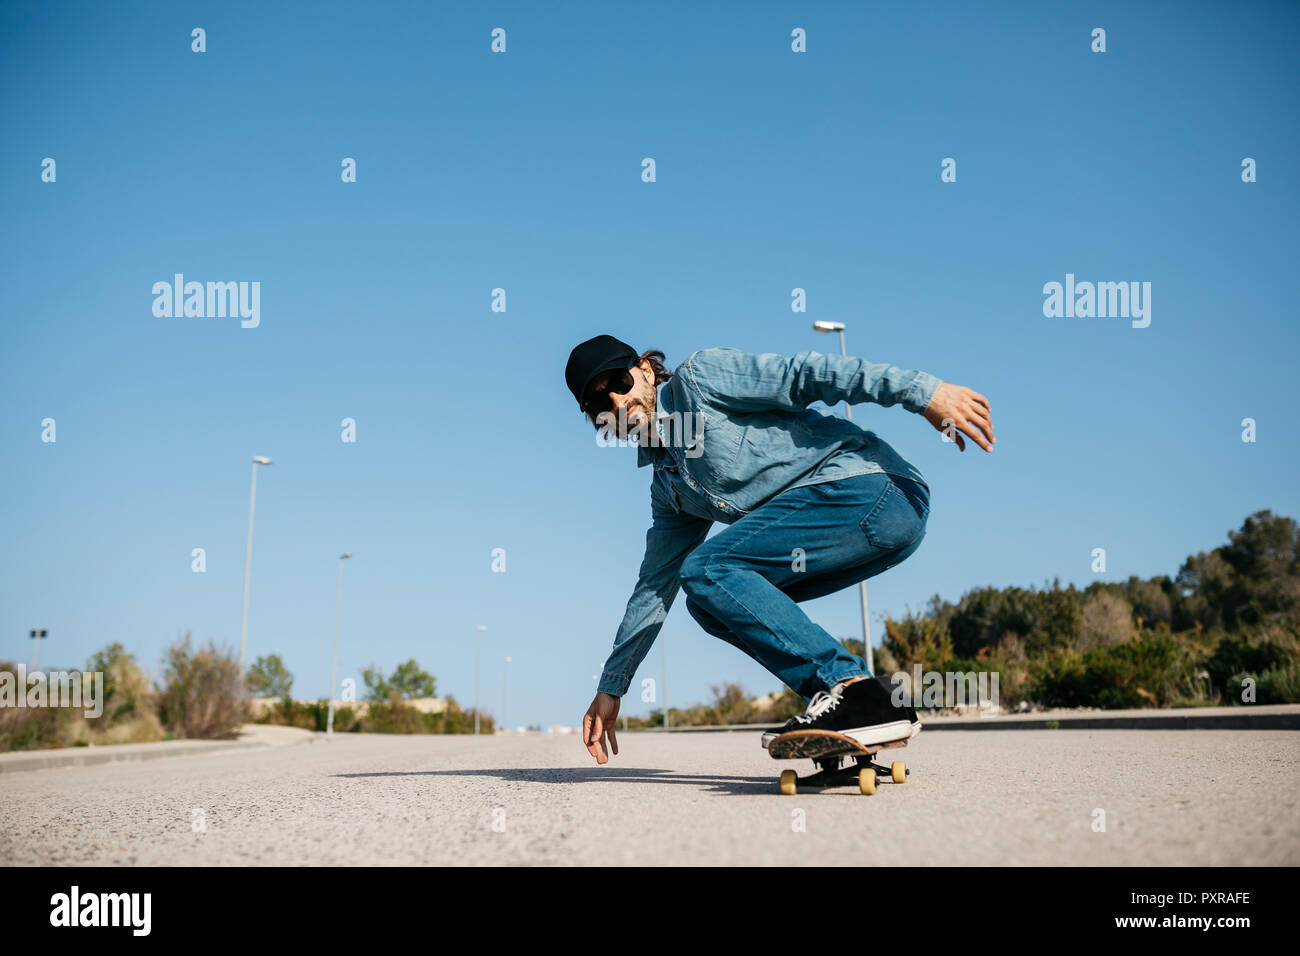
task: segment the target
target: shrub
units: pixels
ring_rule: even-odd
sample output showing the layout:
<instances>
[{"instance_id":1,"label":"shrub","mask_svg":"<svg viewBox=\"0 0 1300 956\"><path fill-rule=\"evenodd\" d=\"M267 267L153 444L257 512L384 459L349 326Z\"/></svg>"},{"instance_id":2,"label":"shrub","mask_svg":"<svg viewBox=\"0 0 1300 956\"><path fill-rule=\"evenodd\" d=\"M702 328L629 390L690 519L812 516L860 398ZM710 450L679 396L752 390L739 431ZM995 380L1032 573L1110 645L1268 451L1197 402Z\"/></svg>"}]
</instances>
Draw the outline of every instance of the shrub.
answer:
<instances>
[{"instance_id":1,"label":"shrub","mask_svg":"<svg viewBox=\"0 0 1300 956\"><path fill-rule=\"evenodd\" d=\"M1293 664L1270 669L1258 674L1256 688L1256 704L1289 704L1300 703L1300 665Z\"/></svg>"},{"instance_id":2,"label":"shrub","mask_svg":"<svg viewBox=\"0 0 1300 956\"><path fill-rule=\"evenodd\" d=\"M1068 707L1092 706L1109 709L1165 706L1174 698L1179 681L1188 677L1186 663L1180 662L1176 643L1170 635L1148 632L1128 643L1094 649L1083 654L1066 650L1059 651L1036 668L1031 695L1045 706Z\"/></svg>"},{"instance_id":3,"label":"shrub","mask_svg":"<svg viewBox=\"0 0 1300 956\"><path fill-rule=\"evenodd\" d=\"M159 703L160 719L177 737L192 738L228 737L235 735L240 725L249 719L249 709L244 678L233 651L218 647L212 642L196 652L191 649L189 633L170 647L164 657L164 684Z\"/></svg>"},{"instance_id":4,"label":"shrub","mask_svg":"<svg viewBox=\"0 0 1300 956\"><path fill-rule=\"evenodd\" d=\"M365 715L361 720L361 731L371 733L392 733L407 734L428 732L421 712L401 699L396 691L392 691L387 701L370 701Z\"/></svg>"},{"instance_id":5,"label":"shrub","mask_svg":"<svg viewBox=\"0 0 1300 956\"><path fill-rule=\"evenodd\" d=\"M1259 675L1265 672L1296 664L1296 656L1290 649L1267 639L1259 640L1245 634L1230 634L1220 640L1206 663L1206 667L1211 683L1223 699L1231 703L1240 701L1240 683L1237 676L1245 674Z\"/></svg>"}]
</instances>

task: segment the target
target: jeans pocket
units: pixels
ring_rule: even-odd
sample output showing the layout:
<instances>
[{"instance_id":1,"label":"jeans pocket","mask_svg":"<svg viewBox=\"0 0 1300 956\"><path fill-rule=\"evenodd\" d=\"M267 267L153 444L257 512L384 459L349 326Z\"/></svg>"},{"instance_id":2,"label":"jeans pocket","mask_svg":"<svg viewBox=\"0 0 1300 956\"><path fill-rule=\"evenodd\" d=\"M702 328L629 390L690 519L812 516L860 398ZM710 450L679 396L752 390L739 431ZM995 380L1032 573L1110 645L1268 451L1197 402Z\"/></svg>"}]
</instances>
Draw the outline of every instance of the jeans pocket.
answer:
<instances>
[{"instance_id":1,"label":"jeans pocket","mask_svg":"<svg viewBox=\"0 0 1300 956\"><path fill-rule=\"evenodd\" d=\"M887 551L895 551L911 545L924 532L925 518L891 479L886 485L868 514L861 520L860 525L868 540L875 547Z\"/></svg>"}]
</instances>

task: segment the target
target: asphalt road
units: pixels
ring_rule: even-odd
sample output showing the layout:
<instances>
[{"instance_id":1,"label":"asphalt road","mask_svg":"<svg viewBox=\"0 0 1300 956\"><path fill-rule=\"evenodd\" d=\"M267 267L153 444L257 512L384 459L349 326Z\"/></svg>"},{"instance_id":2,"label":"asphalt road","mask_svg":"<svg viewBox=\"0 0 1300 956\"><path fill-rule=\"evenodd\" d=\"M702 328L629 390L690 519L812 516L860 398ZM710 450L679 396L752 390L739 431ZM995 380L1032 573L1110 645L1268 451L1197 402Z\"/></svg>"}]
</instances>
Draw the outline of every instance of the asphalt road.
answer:
<instances>
[{"instance_id":1,"label":"asphalt road","mask_svg":"<svg viewBox=\"0 0 1300 956\"><path fill-rule=\"evenodd\" d=\"M882 784L874 797L852 788L781 796L775 784L781 768L813 769L810 761L772 761L752 734L627 734L619 758L597 768L573 736L452 737L342 735L271 748L174 757L139 763L60 768L0 774L0 860L7 864L171 865L590 864L1239 865L1300 864L1300 731L1123 731L922 732L907 749L884 751L886 759L905 759L914 774L905 785Z\"/></svg>"}]
</instances>

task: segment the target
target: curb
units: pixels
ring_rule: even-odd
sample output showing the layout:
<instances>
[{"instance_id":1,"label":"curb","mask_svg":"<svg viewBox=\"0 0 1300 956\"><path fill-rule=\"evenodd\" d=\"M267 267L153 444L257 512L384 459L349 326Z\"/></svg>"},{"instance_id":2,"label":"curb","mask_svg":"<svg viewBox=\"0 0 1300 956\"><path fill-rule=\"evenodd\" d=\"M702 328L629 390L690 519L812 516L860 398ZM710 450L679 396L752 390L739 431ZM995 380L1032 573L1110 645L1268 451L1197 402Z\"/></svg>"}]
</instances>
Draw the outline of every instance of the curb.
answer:
<instances>
[{"instance_id":1,"label":"curb","mask_svg":"<svg viewBox=\"0 0 1300 956\"><path fill-rule=\"evenodd\" d=\"M1192 715L1156 714L1149 717L1070 717L957 719L922 721L924 730L1024 730L1089 729L1186 730L1300 730L1300 713L1263 714L1232 713L1221 715Z\"/></svg>"},{"instance_id":2,"label":"curb","mask_svg":"<svg viewBox=\"0 0 1300 956\"><path fill-rule=\"evenodd\" d=\"M259 738L250 740L197 741L165 741L141 744L120 744L33 751L18 751L0 754L0 774L64 767L136 762L172 757L237 750L263 749L307 741L308 735L295 739L292 735L282 734L279 740L268 738L266 731L260 729L262 725L245 725L242 736Z\"/></svg>"},{"instance_id":3,"label":"curb","mask_svg":"<svg viewBox=\"0 0 1300 956\"><path fill-rule=\"evenodd\" d=\"M1225 707L1222 713L1207 712L1205 708L1187 712L1163 710L1146 713L1119 713L1108 715L1091 712L1085 714L1055 713L1027 716L1013 715L985 718L921 717L924 731L1066 730L1300 730L1300 705L1282 705L1255 712L1246 707ZM752 733L779 730L777 726L762 724L668 728L647 728L640 733Z\"/></svg>"},{"instance_id":4,"label":"curb","mask_svg":"<svg viewBox=\"0 0 1300 956\"><path fill-rule=\"evenodd\" d=\"M35 752L21 756L4 754L6 759L0 759L0 773L18 772L61 767L136 762L169 757L241 749L259 749L272 746L266 743L230 741L182 743L176 747L166 747L169 742L141 745L152 749L117 750L118 746L136 747L138 745L110 745L94 747L79 747L70 752Z\"/></svg>"}]
</instances>

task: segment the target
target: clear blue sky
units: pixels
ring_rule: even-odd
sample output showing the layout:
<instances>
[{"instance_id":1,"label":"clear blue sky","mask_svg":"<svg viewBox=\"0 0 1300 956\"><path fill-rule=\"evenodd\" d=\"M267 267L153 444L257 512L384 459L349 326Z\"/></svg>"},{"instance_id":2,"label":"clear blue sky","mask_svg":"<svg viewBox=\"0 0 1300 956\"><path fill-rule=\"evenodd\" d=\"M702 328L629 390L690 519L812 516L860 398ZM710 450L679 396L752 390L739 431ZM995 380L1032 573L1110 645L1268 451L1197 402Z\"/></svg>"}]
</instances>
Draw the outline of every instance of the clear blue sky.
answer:
<instances>
[{"instance_id":1,"label":"clear blue sky","mask_svg":"<svg viewBox=\"0 0 1300 956\"><path fill-rule=\"evenodd\" d=\"M575 342L603 331L668 354L670 367L697 348L719 345L790 354L839 344L810 330L815 318L847 322L849 352L972 386L991 397L999 441L995 454L959 452L904 409L858 406L856 416L919 465L934 490L928 537L915 557L870 584L873 612L891 614L979 586L1091 581L1090 550L1107 548L1109 580L1174 572L1186 554L1214 547L1257 508L1300 517L1295 428L1298 7L1286 3L863 4L326 4L6 3L0 11L0 180L7 305L0 329L0 658L29 660L31 627L50 629L42 662L72 666L117 640L153 669L178 632L238 645L251 455L275 458L259 479L248 655L283 654L304 697L327 691L337 555L347 549L341 673L417 658L463 704L473 701L474 626L485 623L483 706L500 711L502 658L512 656L509 724L578 722L636 579L649 512L648 471L635 468L635 449L599 449L563 384L563 363ZM698 627L679 601L666 624L671 704L706 700L710 684L736 679L754 694L778 689L775 678ZM151 286L178 271L191 279L260 281L262 325L247 331L233 319L154 318ZM1043 317L1043 284L1078 279L1152 282L1152 323ZM861 633L855 588L804 606L836 636ZM508 53L489 52L492 28L507 29ZM1090 53L1090 30L1106 28L1108 52ZM339 441L342 418L357 419L358 443ZM340 182L341 158L357 159L358 182ZM808 53L790 52L792 28L807 29ZM1258 161L1258 183L1240 181L1242 157ZM207 549L207 574L190 572L192 548ZM206 28L208 53L189 51L194 26ZM807 289L808 313L790 311L792 288ZM1242 418L1258 420L1258 442L1240 441ZM939 182L944 157L957 159L957 183ZM507 289L507 313L489 311L493 288ZM57 160L57 183L40 182L43 158ZM507 573L491 573L494 547L507 549ZM57 444L40 442L45 417L57 420ZM657 183L640 181L645 156L657 160ZM639 676L659 676L658 647Z\"/></svg>"}]
</instances>

